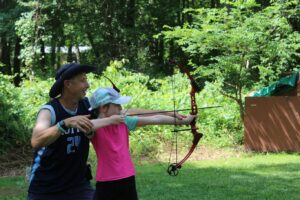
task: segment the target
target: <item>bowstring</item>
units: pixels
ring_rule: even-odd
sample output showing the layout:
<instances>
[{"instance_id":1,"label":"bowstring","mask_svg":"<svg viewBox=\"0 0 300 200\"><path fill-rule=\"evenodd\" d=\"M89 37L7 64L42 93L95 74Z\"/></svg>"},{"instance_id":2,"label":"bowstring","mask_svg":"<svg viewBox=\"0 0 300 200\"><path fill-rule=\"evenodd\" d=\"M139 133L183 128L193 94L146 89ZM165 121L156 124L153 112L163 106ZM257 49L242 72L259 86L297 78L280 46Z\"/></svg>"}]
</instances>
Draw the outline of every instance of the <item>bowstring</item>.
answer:
<instances>
[{"instance_id":1,"label":"bowstring","mask_svg":"<svg viewBox=\"0 0 300 200\"><path fill-rule=\"evenodd\" d=\"M171 160L173 152L173 147L175 142L175 162L177 165L178 159L178 135L176 131L175 133L176 125L176 106L175 89L175 82L174 73L171 79L172 94L173 106L173 112L174 122L174 126L173 131L174 135L172 135L171 149L169 158L169 162L168 165L172 164L171 163Z\"/></svg>"}]
</instances>

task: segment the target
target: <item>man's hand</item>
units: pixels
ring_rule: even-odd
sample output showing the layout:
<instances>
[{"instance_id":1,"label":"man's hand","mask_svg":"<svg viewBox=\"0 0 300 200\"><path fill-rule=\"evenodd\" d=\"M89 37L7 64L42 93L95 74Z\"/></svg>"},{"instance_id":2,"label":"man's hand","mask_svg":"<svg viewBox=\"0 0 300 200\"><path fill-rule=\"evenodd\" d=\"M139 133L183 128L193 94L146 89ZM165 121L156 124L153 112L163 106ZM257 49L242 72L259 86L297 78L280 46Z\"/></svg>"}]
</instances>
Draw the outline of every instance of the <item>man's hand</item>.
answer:
<instances>
[{"instance_id":1,"label":"man's hand","mask_svg":"<svg viewBox=\"0 0 300 200\"><path fill-rule=\"evenodd\" d=\"M79 115L74 117L68 118L64 120L65 124L68 128L77 128L84 133L88 133L92 131L93 129L93 125L89 118L90 118L90 115Z\"/></svg>"}]
</instances>

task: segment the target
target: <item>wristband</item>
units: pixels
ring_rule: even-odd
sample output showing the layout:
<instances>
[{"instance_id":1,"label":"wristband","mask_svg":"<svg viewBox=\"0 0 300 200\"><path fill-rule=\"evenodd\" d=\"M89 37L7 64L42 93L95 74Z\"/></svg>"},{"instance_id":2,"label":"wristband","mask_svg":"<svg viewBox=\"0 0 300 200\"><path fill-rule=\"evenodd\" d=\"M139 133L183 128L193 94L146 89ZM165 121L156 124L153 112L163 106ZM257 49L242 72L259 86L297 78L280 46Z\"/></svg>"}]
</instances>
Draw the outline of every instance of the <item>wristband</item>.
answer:
<instances>
[{"instance_id":1,"label":"wristband","mask_svg":"<svg viewBox=\"0 0 300 200\"><path fill-rule=\"evenodd\" d=\"M64 132L67 132L68 128L66 125L64 120L62 120L59 122L61 127L62 128L66 131Z\"/></svg>"},{"instance_id":2,"label":"wristband","mask_svg":"<svg viewBox=\"0 0 300 200\"><path fill-rule=\"evenodd\" d=\"M66 127L63 120L59 122L56 124L56 125L59 130L61 135L63 135L68 131L64 128L62 127Z\"/></svg>"}]
</instances>

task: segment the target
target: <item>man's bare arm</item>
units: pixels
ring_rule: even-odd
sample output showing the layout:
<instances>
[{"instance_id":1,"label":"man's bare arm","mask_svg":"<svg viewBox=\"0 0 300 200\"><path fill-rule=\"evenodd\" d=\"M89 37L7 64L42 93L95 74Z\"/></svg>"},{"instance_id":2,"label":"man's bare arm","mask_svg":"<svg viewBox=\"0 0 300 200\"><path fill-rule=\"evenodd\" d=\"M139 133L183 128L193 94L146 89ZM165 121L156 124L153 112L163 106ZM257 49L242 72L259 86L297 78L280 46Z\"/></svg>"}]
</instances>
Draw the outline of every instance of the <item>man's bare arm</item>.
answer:
<instances>
[{"instance_id":1,"label":"man's bare arm","mask_svg":"<svg viewBox=\"0 0 300 200\"><path fill-rule=\"evenodd\" d=\"M39 112L35 126L32 133L31 144L34 149L36 149L47 146L53 143L61 134L61 133L56 125L51 126L51 113L48 109L44 109ZM92 131L93 130L93 126L92 122L88 119L90 115L78 115L80 116L75 116L70 118L64 119L64 120L66 127L71 128L77 128L84 133L88 133Z\"/></svg>"},{"instance_id":2,"label":"man's bare arm","mask_svg":"<svg viewBox=\"0 0 300 200\"><path fill-rule=\"evenodd\" d=\"M60 136L60 132L57 126L56 125L51 127L51 113L49 110L45 109L44 109L40 111L37 118L35 126L33 129L31 140L31 144L34 149L38 149L42 147L47 146L51 144Z\"/></svg>"}]
</instances>

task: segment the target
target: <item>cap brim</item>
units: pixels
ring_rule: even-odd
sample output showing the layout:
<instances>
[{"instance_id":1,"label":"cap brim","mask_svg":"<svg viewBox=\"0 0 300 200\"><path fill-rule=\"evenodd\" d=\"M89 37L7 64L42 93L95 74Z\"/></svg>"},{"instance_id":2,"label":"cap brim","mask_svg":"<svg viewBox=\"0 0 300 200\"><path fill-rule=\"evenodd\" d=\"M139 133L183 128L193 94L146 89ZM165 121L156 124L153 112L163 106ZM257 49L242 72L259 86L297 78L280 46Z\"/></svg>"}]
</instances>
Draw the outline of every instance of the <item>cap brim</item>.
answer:
<instances>
[{"instance_id":1,"label":"cap brim","mask_svg":"<svg viewBox=\"0 0 300 200\"><path fill-rule=\"evenodd\" d=\"M53 98L57 97L62 92L63 84L64 80L68 80L68 79L73 77L78 74L83 73L89 73L94 71L97 69L93 66L87 65L78 65L64 72L64 75L57 80L56 81L51 88L49 94L50 97Z\"/></svg>"},{"instance_id":2,"label":"cap brim","mask_svg":"<svg viewBox=\"0 0 300 200\"><path fill-rule=\"evenodd\" d=\"M112 102L112 103L117 104L125 104L130 102L132 98L133 97L127 96L122 96L117 99L113 101Z\"/></svg>"}]
</instances>

